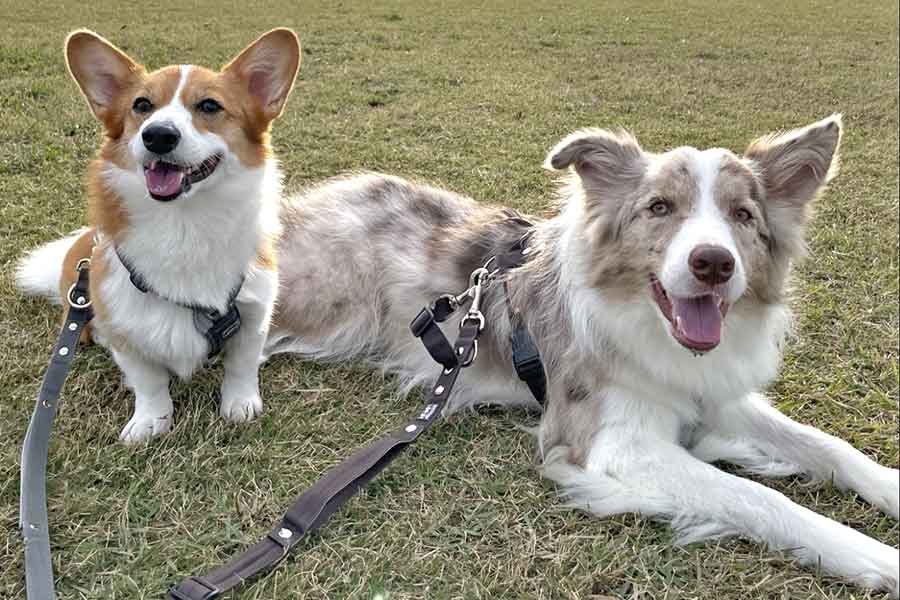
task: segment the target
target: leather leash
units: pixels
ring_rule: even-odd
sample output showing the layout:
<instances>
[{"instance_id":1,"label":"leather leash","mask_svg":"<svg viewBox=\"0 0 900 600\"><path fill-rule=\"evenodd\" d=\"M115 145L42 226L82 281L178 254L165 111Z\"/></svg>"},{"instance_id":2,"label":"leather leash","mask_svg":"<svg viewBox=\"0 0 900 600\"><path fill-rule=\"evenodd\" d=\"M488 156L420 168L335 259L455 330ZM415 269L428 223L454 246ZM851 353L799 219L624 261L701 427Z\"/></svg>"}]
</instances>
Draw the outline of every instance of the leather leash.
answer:
<instances>
[{"instance_id":1,"label":"leather leash","mask_svg":"<svg viewBox=\"0 0 900 600\"><path fill-rule=\"evenodd\" d=\"M63 326L41 386L38 398L27 431L22 450L20 482L20 525L24 541L25 555L26 593L31 600L52 600L56 598L51 558L46 497L46 469L49 447L49 440L62 389L78 346L79 339L84 328L93 316L89 288L89 259L82 259L77 266L78 278L68 291L66 299L68 306Z\"/></svg>"},{"instance_id":2,"label":"leather leash","mask_svg":"<svg viewBox=\"0 0 900 600\"><path fill-rule=\"evenodd\" d=\"M210 600L275 567L308 534L316 530L360 489L373 479L440 418L461 370L471 365L477 356L479 336L486 326L480 307L483 293L500 271L520 266L528 253L524 236L509 253L490 259L486 265L472 272L469 288L459 296L445 295L421 311L410 325L413 335L420 338L430 354L443 367L423 409L403 426L361 449L327 472L296 500L277 525L255 544L225 564L204 575L188 577L167 591L168 600ZM50 552L45 483L49 438L58 400L83 327L92 317L88 284L90 260L78 264L78 280L68 293L69 310L26 435L22 458L21 521L25 545L26 591L30 600L53 600L55 596ZM511 336L515 369L540 403L544 401L545 375L536 346L510 303L507 293L507 304L513 329ZM469 310L461 320L459 334L454 344L450 344L438 325L471 300Z\"/></svg>"},{"instance_id":3,"label":"leather leash","mask_svg":"<svg viewBox=\"0 0 900 600\"><path fill-rule=\"evenodd\" d=\"M429 307L423 308L410 324L412 335L421 339L431 357L443 367L431 391L427 403L418 415L402 427L359 450L346 460L328 471L321 479L299 497L277 525L261 540L226 564L204 575L188 577L169 590L169 600L210 600L219 596L247 580L275 567L305 535L317 529L337 510L395 459L439 418L461 370L471 365L477 357L478 348L477 341L486 324L480 306L484 290L501 271L522 265L529 253L524 235L507 254L492 258L484 266L472 272L467 290L458 296L442 295ZM521 319L509 303L508 293L507 301L511 319L516 317L511 336L515 369L543 407L546 386L545 374L537 349ZM437 324L446 320L468 301L472 303L460 323L460 333L455 343L451 345Z\"/></svg>"}]
</instances>

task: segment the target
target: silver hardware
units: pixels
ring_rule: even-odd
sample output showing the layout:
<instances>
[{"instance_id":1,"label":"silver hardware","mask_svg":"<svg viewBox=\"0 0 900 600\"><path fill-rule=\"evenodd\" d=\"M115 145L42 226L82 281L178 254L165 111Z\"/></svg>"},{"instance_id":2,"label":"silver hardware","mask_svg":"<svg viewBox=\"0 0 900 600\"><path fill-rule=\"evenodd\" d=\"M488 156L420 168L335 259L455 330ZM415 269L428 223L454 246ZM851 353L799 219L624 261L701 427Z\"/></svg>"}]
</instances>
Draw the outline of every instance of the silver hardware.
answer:
<instances>
[{"instance_id":1,"label":"silver hardware","mask_svg":"<svg viewBox=\"0 0 900 600\"><path fill-rule=\"evenodd\" d=\"M406 433L411 433L417 430L419 428L414 424L409 424L405 429Z\"/></svg>"},{"instance_id":2,"label":"silver hardware","mask_svg":"<svg viewBox=\"0 0 900 600\"><path fill-rule=\"evenodd\" d=\"M75 290L77 283L73 283L69 289L67 294L66 299L71 308L82 309L87 308L91 306L92 302L87 300L84 296L80 296L76 299L73 300L72 294Z\"/></svg>"},{"instance_id":3,"label":"silver hardware","mask_svg":"<svg viewBox=\"0 0 900 600\"><path fill-rule=\"evenodd\" d=\"M533 250L533 248L531 247L525 247L521 252L522 255L529 255Z\"/></svg>"},{"instance_id":4,"label":"silver hardware","mask_svg":"<svg viewBox=\"0 0 900 600\"><path fill-rule=\"evenodd\" d=\"M434 394L437 395L439 395L443 393L445 388L442 385L438 385L434 390Z\"/></svg>"},{"instance_id":5,"label":"silver hardware","mask_svg":"<svg viewBox=\"0 0 900 600\"><path fill-rule=\"evenodd\" d=\"M479 332L484 330L485 324L485 319L482 313L477 311L475 312L469 311L463 318L460 322L460 330L465 325L468 320L474 320L478 322L478 328Z\"/></svg>"},{"instance_id":6,"label":"silver hardware","mask_svg":"<svg viewBox=\"0 0 900 600\"><path fill-rule=\"evenodd\" d=\"M485 282L485 277L491 273L485 267L481 267L476 269L470 274L469 283L470 289L481 285Z\"/></svg>"},{"instance_id":7,"label":"silver hardware","mask_svg":"<svg viewBox=\"0 0 900 600\"><path fill-rule=\"evenodd\" d=\"M78 326L77 323L70 323L68 327L69 331L73 331L77 330Z\"/></svg>"},{"instance_id":8,"label":"silver hardware","mask_svg":"<svg viewBox=\"0 0 900 600\"><path fill-rule=\"evenodd\" d=\"M464 348L460 346L457 350L457 354L460 356L462 356L464 352Z\"/></svg>"},{"instance_id":9,"label":"silver hardware","mask_svg":"<svg viewBox=\"0 0 900 600\"><path fill-rule=\"evenodd\" d=\"M462 328L466 322L473 319L478 321L478 328L480 332L484 329L485 321L483 314L479 311L482 297L482 290L490 283L492 276L486 267L482 267L475 270L471 273L469 282L472 301L468 312L460 322L460 328ZM490 259L487 264L490 264Z\"/></svg>"},{"instance_id":10,"label":"silver hardware","mask_svg":"<svg viewBox=\"0 0 900 600\"><path fill-rule=\"evenodd\" d=\"M452 368L447 368L442 372L446 375L452 373L454 369Z\"/></svg>"},{"instance_id":11,"label":"silver hardware","mask_svg":"<svg viewBox=\"0 0 900 600\"><path fill-rule=\"evenodd\" d=\"M474 289L470 287L460 294L456 296L451 296L450 299L451 306L454 310L458 309L461 305L471 299Z\"/></svg>"},{"instance_id":12,"label":"silver hardware","mask_svg":"<svg viewBox=\"0 0 900 600\"><path fill-rule=\"evenodd\" d=\"M67 356L69 352L69 348L67 347L61 347L58 352L60 356Z\"/></svg>"},{"instance_id":13,"label":"silver hardware","mask_svg":"<svg viewBox=\"0 0 900 600\"><path fill-rule=\"evenodd\" d=\"M286 540L291 538L293 536L293 532L289 529L285 528L281 528L278 532L278 536L281 538Z\"/></svg>"}]
</instances>

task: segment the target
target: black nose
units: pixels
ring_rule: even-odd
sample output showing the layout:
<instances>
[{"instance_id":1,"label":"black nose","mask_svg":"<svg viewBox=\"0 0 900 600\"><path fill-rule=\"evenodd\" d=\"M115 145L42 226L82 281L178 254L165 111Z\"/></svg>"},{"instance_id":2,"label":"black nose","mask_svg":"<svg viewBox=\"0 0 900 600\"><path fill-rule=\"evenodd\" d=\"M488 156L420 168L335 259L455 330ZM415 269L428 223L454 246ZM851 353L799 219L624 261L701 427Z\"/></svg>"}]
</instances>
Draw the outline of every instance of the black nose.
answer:
<instances>
[{"instance_id":1,"label":"black nose","mask_svg":"<svg viewBox=\"0 0 900 600\"><path fill-rule=\"evenodd\" d=\"M173 151L176 147L180 139L180 133L176 127L170 123L159 123L150 125L144 129L141 135L145 148L151 152L158 154L165 154Z\"/></svg>"},{"instance_id":2,"label":"black nose","mask_svg":"<svg viewBox=\"0 0 900 600\"><path fill-rule=\"evenodd\" d=\"M688 260L691 271L697 279L709 285L715 285L727 282L733 275L736 261L730 251L720 246L704 244L696 247L690 253Z\"/></svg>"}]
</instances>

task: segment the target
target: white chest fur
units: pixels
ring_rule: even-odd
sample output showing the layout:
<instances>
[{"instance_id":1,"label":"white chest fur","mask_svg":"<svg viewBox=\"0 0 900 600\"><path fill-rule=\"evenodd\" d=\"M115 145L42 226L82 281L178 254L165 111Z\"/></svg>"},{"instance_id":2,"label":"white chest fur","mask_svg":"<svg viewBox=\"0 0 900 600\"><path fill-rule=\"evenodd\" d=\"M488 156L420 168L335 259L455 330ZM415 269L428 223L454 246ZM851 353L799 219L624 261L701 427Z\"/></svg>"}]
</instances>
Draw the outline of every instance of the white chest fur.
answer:
<instances>
[{"instance_id":1,"label":"white chest fur","mask_svg":"<svg viewBox=\"0 0 900 600\"><path fill-rule=\"evenodd\" d=\"M182 378L189 377L204 361L208 352L208 343L195 327L192 310L163 299L152 293L143 293L132 285L128 272L119 260L111 244L105 242L97 250L103 257L107 268L99 288L99 301L103 307L95 319L95 337L97 341L115 351L117 346L125 344L129 350L153 362L161 365Z\"/></svg>"},{"instance_id":2,"label":"white chest fur","mask_svg":"<svg viewBox=\"0 0 900 600\"><path fill-rule=\"evenodd\" d=\"M165 368L181 378L187 378L204 363L208 353L208 342L195 328L193 310L163 299L151 292L143 293L132 285L128 272L119 260L110 243L102 243L95 252L102 253L107 268L99 288L99 301L103 307L94 320L95 340L114 351L124 343L129 351ZM247 318L242 326L258 327L260 314L266 322L271 312L277 290L277 276L275 272L251 267L246 271L246 278L236 300L239 309L244 316L255 316L249 323Z\"/></svg>"}]
</instances>

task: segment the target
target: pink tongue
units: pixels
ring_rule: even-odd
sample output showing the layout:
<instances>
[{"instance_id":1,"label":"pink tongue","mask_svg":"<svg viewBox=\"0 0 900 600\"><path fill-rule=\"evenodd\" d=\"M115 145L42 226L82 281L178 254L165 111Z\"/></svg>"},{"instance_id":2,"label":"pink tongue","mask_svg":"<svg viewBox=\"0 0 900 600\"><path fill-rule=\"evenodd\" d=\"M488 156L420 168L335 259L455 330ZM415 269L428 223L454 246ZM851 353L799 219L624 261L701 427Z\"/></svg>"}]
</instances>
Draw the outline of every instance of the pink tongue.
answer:
<instances>
[{"instance_id":1,"label":"pink tongue","mask_svg":"<svg viewBox=\"0 0 900 600\"><path fill-rule=\"evenodd\" d=\"M183 171L165 163L159 162L151 168L145 169L145 178L147 187L150 192L157 196L173 196L180 192L184 175Z\"/></svg>"},{"instance_id":2,"label":"pink tongue","mask_svg":"<svg viewBox=\"0 0 900 600\"><path fill-rule=\"evenodd\" d=\"M673 315L676 319L680 333L689 341L704 345L715 345L720 341L722 317L716 299L711 295L701 296L701 297L685 299L673 299Z\"/></svg>"}]
</instances>

